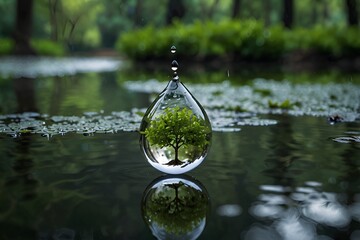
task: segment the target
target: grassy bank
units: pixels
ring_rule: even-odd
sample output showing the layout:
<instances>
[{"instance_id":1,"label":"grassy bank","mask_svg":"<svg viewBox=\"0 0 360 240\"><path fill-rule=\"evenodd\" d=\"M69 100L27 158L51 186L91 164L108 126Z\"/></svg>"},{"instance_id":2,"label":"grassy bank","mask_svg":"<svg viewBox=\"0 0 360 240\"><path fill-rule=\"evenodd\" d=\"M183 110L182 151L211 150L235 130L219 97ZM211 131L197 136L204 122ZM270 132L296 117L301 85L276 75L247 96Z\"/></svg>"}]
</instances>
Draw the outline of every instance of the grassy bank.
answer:
<instances>
[{"instance_id":1,"label":"grassy bank","mask_svg":"<svg viewBox=\"0 0 360 240\"><path fill-rule=\"evenodd\" d=\"M33 39L32 41L31 39L31 44L34 49L38 55L47 56L64 56L66 51L63 45L49 40L41 39ZM13 39L3 38L1 39L0 40L0 56L5 55L11 55L14 47Z\"/></svg>"}]
</instances>

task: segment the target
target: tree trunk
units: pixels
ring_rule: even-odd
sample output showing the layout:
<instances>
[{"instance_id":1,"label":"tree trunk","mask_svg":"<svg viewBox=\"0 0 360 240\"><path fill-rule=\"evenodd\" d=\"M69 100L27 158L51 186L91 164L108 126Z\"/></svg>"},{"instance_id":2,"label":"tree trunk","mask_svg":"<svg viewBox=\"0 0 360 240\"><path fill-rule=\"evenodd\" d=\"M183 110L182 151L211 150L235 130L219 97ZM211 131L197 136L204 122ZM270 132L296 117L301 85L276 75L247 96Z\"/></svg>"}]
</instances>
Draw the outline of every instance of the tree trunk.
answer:
<instances>
[{"instance_id":1,"label":"tree trunk","mask_svg":"<svg viewBox=\"0 0 360 240\"><path fill-rule=\"evenodd\" d=\"M293 22L293 0L284 0L283 3L283 23L285 27L289 29L292 28Z\"/></svg>"},{"instance_id":2,"label":"tree trunk","mask_svg":"<svg viewBox=\"0 0 360 240\"><path fill-rule=\"evenodd\" d=\"M179 161L178 156L178 152L179 150L178 143L175 149L174 148L175 152L175 161Z\"/></svg>"},{"instance_id":3,"label":"tree trunk","mask_svg":"<svg viewBox=\"0 0 360 240\"><path fill-rule=\"evenodd\" d=\"M57 17L56 13L58 8L58 0L49 0L48 4L50 16L51 32L51 38L53 41L57 41L58 39L58 24Z\"/></svg>"},{"instance_id":4,"label":"tree trunk","mask_svg":"<svg viewBox=\"0 0 360 240\"><path fill-rule=\"evenodd\" d=\"M172 24L173 20L176 19L182 19L185 14L186 10L184 4L182 0L168 0L167 12L166 17L166 24L168 25Z\"/></svg>"},{"instance_id":5,"label":"tree trunk","mask_svg":"<svg viewBox=\"0 0 360 240\"><path fill-rule=\"evenodd\" d=\"M180 148L178 144L176 144L175 148L174 146L175 157L174 159L170 161L166 164L164 165L173 166L178 166L183 164L183 162L179 160L178 156L179 150Z\"/></svg>"},{"instance_id":6,"label":"tree trunk","mask_svg":"<svg viewBox=\"0 0 360 240\"><path fill-rule=\"evenodd\" d=\"M144 25L142 17L142 1L144 0L137 0L136 2L134 16L134 24L136 27L140 27L140 26Z\"/></svg>"},{"instance_id":7,"label":"tree trunk","mask_svg":"<svg viewBox=\"0 0 360 240\"><path fill-rule=\"evenodd\" d=\"M270 0L265 0L263 1L264 3L264 20L265 26L270 26L271 22L270 18L271 12L271 5L272 7Z\"/></svg>"},{"instance_id":8,"label":"tree trunk","mask_svg":"<svg viewBox=\"0 0 360 240\"><path fill-rule=\"evenodd\" d=\"M241 0L234 0L233 2L232 13L232 17L233 19L241 17L240 16L240 10Z\"/></svg>"},{"instance_id":9,"label":"tree trunk","mask_svg":"<svg viewBox=\"0 0 360 240\"><path fill-rule=\"evenodd\" d=\"M30 42L32 29L33 7L33 0L17 0L16 5L16 21L14 33L14 44L15 42L14 54L19 55L35 55L35 51L32 48Z\"/></svg>"},{"instance_id":10,"label":"tree trunk","mask_svg":"<svg viewBox=\"0 0 360 240\"><path fill-rule=\"evenodd\" d=\"M358 26L359 22L359 20L357 10L357 5L356 0L346 0L347 15L348 25L351 26Z\"/></svg>"},{"instance_id":11,"label":"tree trunk","mask_svg":"<svg viewBox=\"0 0 360 240\"><path fill-rule=\"evenodd\" d=\"M208 19L212 19L215 12L217 8L219 1L220 0L215 0L213 4L211 6L208 12Z\"/></svg>"}]
</instances>

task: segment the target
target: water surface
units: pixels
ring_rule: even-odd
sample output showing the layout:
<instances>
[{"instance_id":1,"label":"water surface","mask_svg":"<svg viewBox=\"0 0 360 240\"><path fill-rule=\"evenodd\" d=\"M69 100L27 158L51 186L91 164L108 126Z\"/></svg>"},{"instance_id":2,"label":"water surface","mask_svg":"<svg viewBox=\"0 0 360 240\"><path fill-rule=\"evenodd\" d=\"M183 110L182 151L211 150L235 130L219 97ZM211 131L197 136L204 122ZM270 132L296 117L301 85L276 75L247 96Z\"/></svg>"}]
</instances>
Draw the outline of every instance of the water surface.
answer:
<instances>
[{"instance_id":1,"label":"water surface","mask_svg":"<svg viewBox=\"0 0 360 240\"><path fill-rule=\"evenodd\" d=\"M240 131L217 131L213 133L212 145L208 156L199 167L183 176L189 186L195 189L201 189L209 201L207 214L201 217L201 223L205 222L205 227L201 229L199 239L360 239L360 142L360 123L358 117L349 121L330 124L327 116L297 115L281 110L256 113L250 117L272 120L274 124L244 124L237 126ZM72 132L45 137L40 134L23 134L15 138L4 133L0 133L0 239L153 239L153 234L144 216L142 202L147 189L160 181L159 177L172 180L174 176L164 175L150 166L139 149L139 134L135 131L119 131L115 133L98 133L86 136ZM105 73L88 73L71 76L6 79L1 79L0 110L2 116L15 113L30 112L45 114L50 118L54 116L81 116L92 111L107 116L114 112L146 108L153 97L152 93L131 91L127 86L128 80L146 80L153 77L141 72L138 79L120 71ZM217 73L214 81L220 83L226 79L226 73ZM182 78L196 83L196 78L186 75ZM246 112L236 119L249 118ZM161 82L166 81L166 77L157 79ZM350 84L359 85L354 79ZM4 125L9 118L1 120ZM239 83L230 81L234 86ZM250 80L246 80L243 84L248 84Z\"/></svg>"}]
</instances>

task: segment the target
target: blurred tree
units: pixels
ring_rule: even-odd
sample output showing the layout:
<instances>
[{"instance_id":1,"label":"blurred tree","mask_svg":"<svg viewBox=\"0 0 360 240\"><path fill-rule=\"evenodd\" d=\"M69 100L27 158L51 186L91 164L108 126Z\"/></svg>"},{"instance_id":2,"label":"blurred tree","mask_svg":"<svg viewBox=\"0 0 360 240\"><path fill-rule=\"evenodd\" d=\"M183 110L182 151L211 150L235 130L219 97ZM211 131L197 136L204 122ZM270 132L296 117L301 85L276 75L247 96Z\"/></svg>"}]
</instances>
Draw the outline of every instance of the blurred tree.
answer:
<instances>
[{"instance_id":1,"label":"blurred tree","mask_svg":"<svg viewBox=\"0 0 360 240\"><path fill-rule=\"evenodd\" d=\"M283 23L286 28L292 28L294 15L294 9L293 0L283 0Z\"/></svg>"},{"instance_id":2,"label":"blurred tree","mask_svg":"<svg viewBox=\"0 0 360 240\"><path fill-rule=\"evenodd\" d=\"M58 12L61 5L58 0L48 0L48 6L50 19L51 29L51 39L55 41L59 40L58 39L58 26L59 28L57 13Z\"/></svg>"},{"instance_id":3,"label":"blurred tree","mask_svg":"<svg viewBox=\"0 0 360 240\"><path fill-rule=\"evenodd\" d=\"M241 0L233 0L232 9L232 18L239 18L240 16L240 10Z\"/></svg>"},{"instance_id":4,"label":"blurred tree","mask_svg":"<svg viewBox=\"0 0 360 240\"><path fill-rule=\"evenodd\" d=\"M102 11L103 5L99 0L79 0L75 1L65 0L49 0L45 2L45 0L41 0L43 5L46 5L49 12L50 34L52 40L63 42L67 43L71 48L75 44L90 47L99 45L100 41L100 34L97 25L95 24L99 13Z\"/></svg>"},{"instance_id":5,"label":"blurred tree","mask_svg":"<svg viewBox=\"0 0 360 240\"><path fill-rule=\"evenodd\" d=\"M113 47L117 39L120 32L130 30L133 26L133 21L131 18L131 12L132 6L128 1L122 0L104 0L103 3L103 11L99 15L97 19L97 23L100 32L102 45L105 47Z\"/></svg>"},{"instance_id":6,"label":"blurred tree","mask_svg":"<svg viewBox=\"0 0 360 240\"><path fill-rule=\"evenodd\" d=\"M271 0L264 0L263 3L264 19L265 26L269 26L271 22L270 16L272 8L271 10L271 8L272 4L271 6Z\"/></svg>"},{"instance_id":7,"label":"blurred tree","mask_svg":"<svg viewBox=\"0 0 360 240\"><path fill-rule=\"evenodd\" d=\"M184 16L186 12L186 9L184 4L182 0L168 0L166 18L166 24L169 25L173 22L174 19L182 19Z\"/></svg>"},{"instance_id":8,"label":"blurred tree","mask_svg":"<svg viewBox=\"0 0 360 240\"><path fill-rule=\"evenodd\" d=\"M349 26L358 26L359 22L358 14L357 9L357 4L356 0L346 0L347 17L347 21Z\"/></svg>"},{"instance_id":9,"label":"blurred tree","mask_svg":"<svg viewBox=\"0 0 360 240\"><path fill-rule=\"evenodd\" d=\"M143 23L142 12L143 4L143 0L136 0L134 15L134 22L135 26L139 26L143 25L144 21Z\"/></svg>"},{"instance_id":10,"label":"blurred tree","mask_svg":"<svg viewBox=\"0 0 360 240\"><path fill-rule=\"evenodd\" d=\"M219 0L215 0L212 5L210 9L209 14L208 13L209 18L212 18L214 14L218 8L219 2Z\"/></svg>"},{"instance_id":11,"label":"blurred tree","mask_svg":"<svg viewBox=\"0 0 360 240\"><path fill-rule=\"evenodd\" d=\"M33 0L16 0L16 16L15 27L13 35L14 43L14 54L19 55L35 55L35 52L31 46L30 43L32 29L33 11Z\"/></svg>"},{"instance_id":12,"label":"blurred tree","mask_svg":"<svg viewBox=\"0 0 360 240\"><path fill-rule=\"evenodd\" d=\"M6 37L10 36L13 32L15 19L14 20L15 10L15 5L13 1L11 0L0 0L0 37Z\"/></svg>"}]
</instances>

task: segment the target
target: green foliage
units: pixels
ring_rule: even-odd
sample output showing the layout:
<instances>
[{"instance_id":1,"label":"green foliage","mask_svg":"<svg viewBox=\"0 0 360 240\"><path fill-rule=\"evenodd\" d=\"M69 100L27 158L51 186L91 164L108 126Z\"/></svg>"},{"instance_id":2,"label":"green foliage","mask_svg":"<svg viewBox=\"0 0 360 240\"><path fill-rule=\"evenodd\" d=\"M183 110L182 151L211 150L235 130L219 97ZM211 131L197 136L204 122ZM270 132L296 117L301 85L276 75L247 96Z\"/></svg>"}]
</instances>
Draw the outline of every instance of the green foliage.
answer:
<instances>
[{"instance_id":1,"label":"green foliage","mask_svg":"<svg viewBox=\"0 0 360 240\"><path fill-rule=\"evenodd\" d=\"M328 56L335 57L339 57L354 56L359 55L360 49L360 37L359 39L360 30L356 28L348 28L328 27L320 26L320 25L309 29L299 28L293 30L286 33L286 39L287 39L285 47L289 52L299 50L303 51L307 53L315 53L322 54Z\"/></svg>"},{"instance_id":2,"label":"green foliage","mask_svg":"<svg viewBox=\"0 0 360 240\"><path fill-rule=\"evenodd\" d=\"M278 103L280 102L276 102L271 100L268 101L269 108L273 108L273 109L277 108L284 109L292 109L296 104L289 101L291 100L288 99L284 100L285 101Z\"/></svg>"},{"instance_id":3,"label":"green foliage","mask_svg":"<svg viewBox=\"0 0 360 240\"><path fill-rule=\"evenodd\" d=\"M192 110L185 108L181 109L178 107L171 109L169 108L165 110L164 114L161 115L152 121L150 122L150 126L146 129L144 134L151 145L157 145L162 148L165 147L170 147L174 148L175 152L175 161L179 161L178 156L178 151L181 147L194 146L201 148L209 144L208 137L209 132L210 134L210 129L206 126L204 121L193 114Z\"/></svg>"},{"instance_id":4,"label":"green foliage","mask_svg":"<svg viewBox=\"0 0 360 240\"><path fill-rule=\"evenodd\" d=\"M286 30L280 26L265 27L261 21L251 20L224 20L226 21L216 22L208 21L204 22L196 21L192 25L187 25L177 22L171 26L160 29L150 26L122 34L118 40L116 46L117 50L132 59L137 60L160 59L167 59L169 55L169 46L173 44L177 46L178 52L178 56L187 59L195 59L205 60L210 58L219 57L232 60L271 60L282 59L285 53L290 53L303 52L313 54L318 54L335 58L354 56L358 56L360 52L360 30L357 28L331 27L317 26L308 29L302 28L297 28L293 30Z\"/></svg>"},{"instance_id":5,"label":"green foliage","mask_svg":"<svg viewBox=\"0 0 360 240\"><path fill-rule=\"evenodd\" d=\"M1 39L0 37L0 55L3 55L10 54L13 48L13 41L9 39Z\"/></svg>"},{"instance_id":6,"label":"green foliage","mask_svg":"<svg viewBox=\"0 0 360 240\"><path fill-rule=\"evenodd\" d=\"M39 55L50 56L61 56L65 55L65 50L63 45L59 43L54 42L49 40L41 39L33 39L31 42L31 43L35 50Z\"/></svg>"},{"instance_id":7,"label":"green foliage","mask_svg":"<svg viewBox=\"0 0 360 240\"><path fill-rule=\"evenodd\" d=\"M189 58L197 57L203 59L219 56L226 58L232 57L237 58L251 59L264 58L275 58L281 55L283 51L282 47L283 43L282 32L282 28L277 26L265 29L261 22L252 20L240 21L234 21L226 20L218 23L210 21L204 22L196 21L190 25L185 25L179 22L174 23L174 25L161 29L160 30L152 26L148 26L144 28L122 34L117 42L116 47L119 52L124 53L131 58L139 60L145 60L151 58L156 59L167 58L170 44L176 45L178 50L178 55Z\"/></svg>"},{"instance_id":8,"label":"green foliage","mask_svg":"<svg viewBox=\"0 0 360 240\"><path fill-rule=\"evenodd\" d=\"M63 45L49 40L41 39L33 39L32 41L31 39L31 44L35 50L37 54L45 56L61 56L65 55L65 50ZM9 55L12 53L14 45L13 40L9 39L0 39L0 55Z\"/></svg>"}]
</instances>

